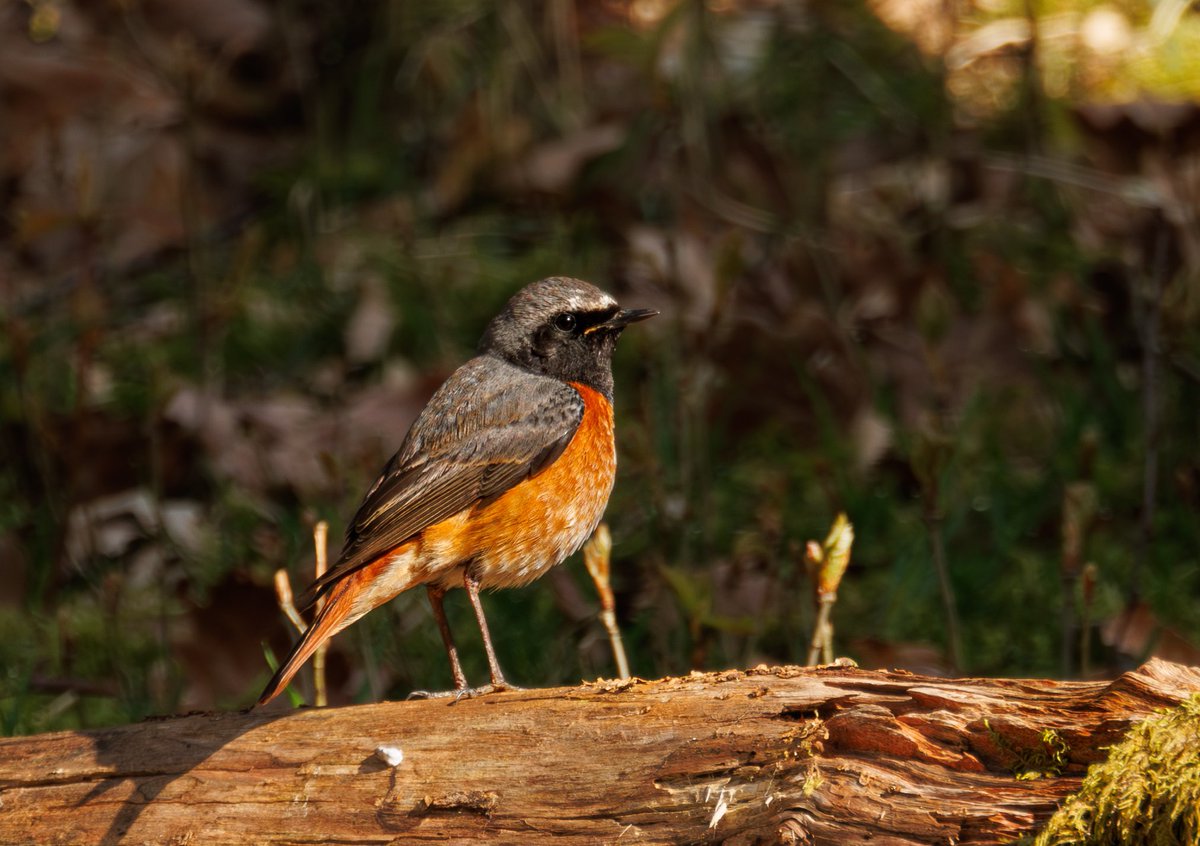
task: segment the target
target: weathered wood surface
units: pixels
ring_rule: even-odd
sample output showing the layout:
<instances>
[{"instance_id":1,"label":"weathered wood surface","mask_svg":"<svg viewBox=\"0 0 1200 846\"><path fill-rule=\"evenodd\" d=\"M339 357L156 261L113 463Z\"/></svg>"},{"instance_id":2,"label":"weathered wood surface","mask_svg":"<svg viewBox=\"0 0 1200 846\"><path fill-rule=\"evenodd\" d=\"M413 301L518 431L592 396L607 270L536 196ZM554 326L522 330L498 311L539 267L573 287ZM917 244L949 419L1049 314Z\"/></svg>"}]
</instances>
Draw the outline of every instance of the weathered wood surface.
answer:
<instances>
[{"instance_id":1,"label":"weathered wood surface","mask_svg":"<svg viewBox=\"0 0 1200 846\"><path fill-rule=\"evenodd\" d=\"M978 679L952 680L852 669L763 668L650 682L589 684L576 688L516 692L459 702L411 701L332 709L189 716L112 729L0 740L0 844L342 844L435 841L505 843L672 843L955 844L1003 842L1042 821L1133 722L1200 689L1200 669L1154 661L1110 683ZM1038 755L1044 729L1053 729L1066 744L1061 775L1032 781L1014 778L1018 758ZM381 745L403 750L403 762L391 768L374 752Z\"/></svg>"}]
</instances>

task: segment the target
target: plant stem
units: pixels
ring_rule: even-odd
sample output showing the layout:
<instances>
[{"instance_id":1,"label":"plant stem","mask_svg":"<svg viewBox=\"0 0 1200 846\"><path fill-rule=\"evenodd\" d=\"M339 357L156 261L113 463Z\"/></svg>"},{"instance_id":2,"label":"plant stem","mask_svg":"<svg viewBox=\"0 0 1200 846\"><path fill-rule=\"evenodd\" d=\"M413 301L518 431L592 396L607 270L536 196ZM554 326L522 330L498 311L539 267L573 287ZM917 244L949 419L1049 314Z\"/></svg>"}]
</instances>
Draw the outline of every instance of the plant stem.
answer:
<instances>
[{"instance_id":1,"label":"plant stem","mask_svg":"<svg viewBox=\"0 0 1200 846\"><path fill-rule=\"evenodd\" d=\"M836 601L836 593L828 594L823 593L818 600L818 612L811 639L806 665L812 666L817 665L823 652L832 653L832 627L830 621L832 608Z\"/></svg>"},{"instance_id":2,"label":"plant stem","mask_svg":"<svg viewBox=\"0 0 1200 846\"><path fill-rule=\"evenodd\" d=\"M933 561L938 580L945 615L951 662L955 671L961 671L964 666L960 627L957 611L956 600L946 561L941 526L941 518L935 507L927 513L925 521L929 536Z\"/></svg>"},{"instance_id":3,"label":"plant stem","mask_svg":"<svg viewBox=\"0 0 1200 846\"><path fill-rule=\"evenodd\" d=\"M1150 556L1153 542L1158 466L1158 421L1157 376L1160 339L1161 310L1166 259L1166 236L1160 234L1155 245L1154 262L1146 290L1143 294L1144 304L1138 326L1142 347L1142 365L1143 435L1145 445L1140 543L1140 548L1132 566L1128 593L1130 603L1136 602L1140 596L1142 571Z\"/></svg>"},{"instance_id":4,"label":"plant stem","mask_svg":"<svg viewBox=\"0 0 1200 846\"><path fill-rule=\"evenodd\" d=\"M322 707L327 704L327 698L326 675L325 670L328 641L317 648L313 656L314 690L315 706ZM315 578L320 579L325 573L327 569L327 545L328 523L323 520L317 522L314 528L315 563ZM324 603L323 599L318 602L318 611Z\"/></svg>"},{"instance_id":5,"label":"plant stem","mask_svg":"<svg viewBox=\"0 0 1200 846\"><path fill-rule=\"evenodd\" d=\"M617 668L619 678L626 681L631 677L627 658L623 644L622 636L616 620L615 613L610 609L604 609L601 614L604 625L608 633L611 647Z\"/></svg>"}]
</instances>

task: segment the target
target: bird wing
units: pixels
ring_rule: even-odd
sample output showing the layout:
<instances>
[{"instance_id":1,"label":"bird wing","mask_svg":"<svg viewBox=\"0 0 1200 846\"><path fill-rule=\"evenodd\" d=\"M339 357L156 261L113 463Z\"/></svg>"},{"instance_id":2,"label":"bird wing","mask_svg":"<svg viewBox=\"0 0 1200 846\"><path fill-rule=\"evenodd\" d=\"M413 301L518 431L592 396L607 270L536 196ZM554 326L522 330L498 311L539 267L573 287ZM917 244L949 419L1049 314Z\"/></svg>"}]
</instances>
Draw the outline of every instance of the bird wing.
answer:
<instances>
[{"instance_id":1,"label":"bird wing","mask_svg":"<svg viewBox=\"0 0 1200 846\"><path fill-rule=\"evenodd\" d=\"M565 450L582 420L585 408L581 395L565 383L525 371L494 358L480 356L462 367L439 389L415 421L399 451L390 460L360 506L348 528L343 551L337 564L310 586L301 600L303 606L310 605L337 581L401 545L429 527L472 506L493 501L514 486L544 470Z\"/></svg>"}]
</instances>

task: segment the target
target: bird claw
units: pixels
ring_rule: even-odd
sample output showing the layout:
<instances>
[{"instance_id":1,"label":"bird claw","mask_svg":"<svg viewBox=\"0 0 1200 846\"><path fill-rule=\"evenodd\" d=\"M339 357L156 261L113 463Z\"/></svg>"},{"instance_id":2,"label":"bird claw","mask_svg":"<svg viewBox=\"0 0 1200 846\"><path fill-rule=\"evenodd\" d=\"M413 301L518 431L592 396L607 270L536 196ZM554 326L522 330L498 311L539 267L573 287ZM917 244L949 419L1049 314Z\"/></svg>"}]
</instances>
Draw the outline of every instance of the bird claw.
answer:
<instances>
[{"instance_id":1,"label":"bird claw","mask_svg":"<svg viewBox=\"0 0 1200 846\"><path fill-rule=\"evenodd\" d=\"M500 692L521 691L525 689L503 681L471 688L467 687L444 691L435 691L419 690L410 692L406 698L410 700L419 699L453 699L452 704L464 699L468 699Z\"/></svg>"}]
</instances>

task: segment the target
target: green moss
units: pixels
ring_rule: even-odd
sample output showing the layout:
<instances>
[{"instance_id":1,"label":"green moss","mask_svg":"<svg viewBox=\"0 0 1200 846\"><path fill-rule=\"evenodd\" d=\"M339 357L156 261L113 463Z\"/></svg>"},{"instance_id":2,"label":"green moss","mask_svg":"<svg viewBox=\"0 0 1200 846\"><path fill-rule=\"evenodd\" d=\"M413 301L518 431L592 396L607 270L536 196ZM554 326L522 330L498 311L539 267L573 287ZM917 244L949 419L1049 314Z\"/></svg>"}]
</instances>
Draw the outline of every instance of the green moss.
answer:
<instances>
[{"instance_id":1,"label":"green moss","mask_svg":"<svg viewBox=\"0 0 1200 846\"><path fill-rule=\"evenodd\" d=\"M1070 747L1055 729L1047 729L1042 732L1040 746L1023 749L1018 749L990 726L989 722L985 719L984 726L993 742L1011 756L1013 762L1011 766L1014 777L1018 780L1032 780L1059 776L1068 762Z\"/></svg>"},{"instance_id":2,"label":"green moss","mask_svg":"<svg viewBox=\"0 0 1200 846\"><path fill-rule=\"evenodd\" d=\"M1106 762L1092 766L1079 792L1069 799L1035 838L1020 841L1033 846L1066 846L1076 844L1136 846L1192 846L1200 841L1200 694L1195 695L1176 708L1163 711L1134 728L1121 743L1113 747Z\"/></svg>"}]
</instances>

